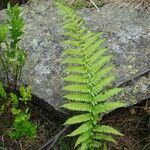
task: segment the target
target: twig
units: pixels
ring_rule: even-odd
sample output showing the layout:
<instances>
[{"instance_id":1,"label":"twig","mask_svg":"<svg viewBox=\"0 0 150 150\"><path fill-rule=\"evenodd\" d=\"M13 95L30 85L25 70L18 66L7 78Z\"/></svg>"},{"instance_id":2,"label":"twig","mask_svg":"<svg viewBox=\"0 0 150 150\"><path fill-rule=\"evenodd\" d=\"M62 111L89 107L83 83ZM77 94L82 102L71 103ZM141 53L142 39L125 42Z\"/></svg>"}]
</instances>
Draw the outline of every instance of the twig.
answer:
<instances>
[{"instance_id":1,"label":"twig","mask_svg":"<svg viewBox=\"0 0 150 150\"><path fill-rule=\"evenodd\" d=\"M93 0L90 0L90 2L94 5L98 12L100 11L98 7Z\"/></svg>"},{"instance_id":2,"label":"twig","mask_svg":"<svg viewBox=\"0 0 150 150\"><path fill-rule=\"evenodd\" d=\"M126 79L123 81L117 84L116 87L118 87L128 84L128 83L133 81L138 78L147 74L150 72L150 69L146 69L146 70L140 73L131 79Z\"/></svg>"},{"instance_id":3,"label":"twig","mask_svg":"<svg viewBox=\"0 0 150 150\"><path fill-rule=\"evenodd\" d=\"M146 150L146 147L147 149L150 144L150 142L144 146L142 150Z\"/></svg>"},{"instance_id":4,"label":"twig","mask_svg":"<svg viewBox=\"0 0 150 150\"><path fill-rule=\"evenodd\" d=\"M144 138L136 143L131 147L129 148L133 150L133 147L134 149L136 145L149 138L147 137Z\"/></svg>"},{"instance_id":5,"label":"twig","mask_svg":"<svg viewBox=\"0 0 150 150\"><path fill-rule=\"evenodd\" d=\"M42 146L40 148L37 149L40 150L44 149L46 146L48 146L49 144L51 144L50 147L47 148L47 150L50 150L54 146L62 134L69 128L69 126L62 129L58 134L55 135L54 137L48 140L48 141ZM52 144L51 144L52 143Z\"/></svg>"}]
</instances>

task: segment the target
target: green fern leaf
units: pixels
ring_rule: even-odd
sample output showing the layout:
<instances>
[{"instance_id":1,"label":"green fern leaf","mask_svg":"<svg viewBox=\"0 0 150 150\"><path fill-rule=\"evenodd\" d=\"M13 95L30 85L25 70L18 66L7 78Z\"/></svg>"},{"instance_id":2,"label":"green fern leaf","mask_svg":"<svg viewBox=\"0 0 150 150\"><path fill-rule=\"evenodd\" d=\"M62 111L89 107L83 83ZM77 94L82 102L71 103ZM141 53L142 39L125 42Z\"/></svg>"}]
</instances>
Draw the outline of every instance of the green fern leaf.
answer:
<instances>
[{"instance_id":1,"label":"green fern leaf","mask_svg":"<svg viewBox=\"0 0 150 150\"><path fill-rule=\"evenodd\" d=\"M73 94L68 94L63 97L69 100L76 101L84 102L88 102L87 103L91 101L92 98L91 95L87 94L79 93L71 93Z\"/></svg>"},{"instance_id":2,"label":"green fern leaf","mask_svg":"<svg viewBox=\"0 0 150 150\"><path fill-rule=\"evenodd\" d=\"M71 32L65 32L64 35L68 36L76 40L80 40L79 39L78 35L75 34Z\"/></svg>"},{"instance_id":3,"label":"green fern leaf","mask_svg":"<svg viewBox=\"0 0 150 150\"><path fill-rule=\"evenodd\" d=\"M85 68L82 66L69 66L65 68L64 71L66 73L77 73L82 74L86 73Z\"/></svg>"},{"instance_id":4,"label":"green fern leaf","mask_svg":"<svg viewBox=\"0 0 150 150\"><path fill-rule=\"evenodd\" d=\"M68 103L63 105L62 107L66 108L66 109L80 111L85 111L90 112L91 110L91 105L89 104L78 102L74 103Z\"/></svg>"},{"instance_id":5,"label":"green fern leaf","mask_svg":"<svg viewBox=\"0 0 150 150\"><path fill-rule=\"evenodd\" d=\"M91 122L88 122L84 123L71 133L68 135L66 136L71 136L69 137L74 136L75 136L83 133L89 131L92 127L92 126Z\"/></svg>"},{"instance_id":6,"label":"green fern leaf","mask_svg":"<svg viewBox=\"0 0 150 150\"><path fill-rule=\"evenodd\" d=\"M82 27L82 28L79 32L80 35L84 35L88 30L86 27Z\"/></svg>"},{"instance_id":7,"label":"green fern leaf","mask_svg":"<svg viewBox=\"0 0 150 150\"><path fill-rule=\"evenodd\" d=\"M91 31L88 31L84 36L83 34L82 40L85 41L90 38L93 34Z\"/></svg>"},{"instance_id":8,"label":"green fern leaf","mask_svg":"<svg viewBox=\"0 0 150 150\"><path fill-rule=\"evenodd\" d=\"M108 112L118 108L126 106L125 105L125 103L117 102L113 102L109 103L106 103L97 105L95 108L94 113L96 114Z\"/></svg>"},{"instance_id":9,"label":"green fern leaf","mask_svg":"<svg viewBox=\"0 0 150 150\"><path fill-rule=\"evenodd\" d=\"M87 80L84 76L80 75L70 75L66 77L65 76L64 81L68 81L78 83L87 83Z\"/></svg>"},{"instance_id":10,"label":"green fern leaf","mask_svg":"<svg viewBox=\"0 0 150 150\"><path fill-rule=\"evenodd\" d=\"M81 134L77 140L75 144L75 148L84 141L85 141L91 136L89 132L84 132L86 133Z\"/></svg>"},{"instance_id":11,"label":"green fern leaf","mask_svg":"<svg viewBox=\"0 0 150 150\"><path fill-rule=\"evenodd\" d=\"M97 83L93 89L95 93L99 93L101 91L107 86L112 83L112 80L113 82L115 77L111 76L108 77L103 79Z\"/></svg>"},{"instance_id":12,"label":"green fern leaf","mask_svg":"<svg viewBox=\"0 0 150 150\"><path fill-rule=\"evenodd\" d=\"M96 83L101 80L105 75L106 77L106 73L107 75L112 69L112 67L108 66L110 67L106 67L104 68L99 70L98 72L93 75L93 80L91 80L95 83Z\"/></svg>"},{"instance_id":13,"label":"green fern leaf","mask_svg":"<svg viewBox=\"0 0 150 150\"><path fill-rule=\"evenodd\" d=\"M93 65L91 66L90 71L93 75L99 70L100 70L100 68L108 62L110 61L111 57L112 56L106 56L102 58Z\"/></svg>"},{"instance_id":14,"label":"green fern leaf","mask_svg":"<svg viewBox=\"0 0 150 150\"><path fill-rule=\"evenodd\" d=\"M73 58L69 57L71 58L65 58L63 61L64 64L74 64L83 65L83 62L81 58Z\"/></svg>"},{"instance_id":15,"label":"green fern leaf","mask_svg":"<svg viewBox=\"0 0 150 150\"><path fill-rule=\"evenodd\" d=\"M64 81L67 81L68 85L63 88L68 93L63 97L74 102L68 103L62 106L70 110L83 111L83 114L72 117L66 121L65 125L71 125L81 123L79 127L67 136L74 136L79 135L75 145L75 149L77 146L79 150L85 150L98 148L102 148L105 141L110 141L116 143L116 141L108 134L123 135L111 127L102 125L101 127L97 125L99 118L99 114L105 113L115 109L121 107L125 106L125 104L120 102L114 102L106 103L106 100L119 93L122 89L116 88L107 91L109 85L111 85L114 80L114 77L109 75L113 67L105 65L110 62L111 58L106 52L108 49L103 47L103 43L107 40L103 38L99 39L102 33L97 33L89 31L85 25L83 19L71 9L61 4L59 6L64 14L67 21L63 28L67 30L64 34L68 36L71 40L66 40L64 43L69 47L71 46L72 48L64 51L63 56L65 56L63 63L66 64L64 72L68 75L64 79Z\"/></svg>"},{"instance_id":16,"label":"green fern leaf","mask_svg":"<svg viewBox=\"0 0 150 150\"><path fill-rule=\"evenodd\" d=\"M120 132L113 128L109 126L103 125L99 126L98 125L94 131L97 132L109 134L111 134L123 136L124 135L120 133Z\"/></svg>"},{"instance_id":17,"label":"green fern leaf","mask_svg":"<svg viewBox=\"0 0 150 150\"><path fill-rule=\"evenodd\" d=\"M103 145L101 143L97 141L93 141L92 146L92 147L97 148L99 148Z\"/></svg>"},{"instance_id":18,"label":"green fern leaf","mask_svg":"<svg viewBox=\"0 0 150 150\"><path fill-rule=\"evenodd\" d=\"M67 40L65 41L61 44L68 45L78 47L80 46L80 42L73 40Z\"/></svg>"},{"instance_id":19,"label":"green fern leaf","mask_svg":"<svg viewBox=\"0 0 150 150\"><path fill-rule=\"evenodd\" d=\"M99 133L95 135L94 138L98 140L102 140L112 142L116 144L117 142L111 137L113 136L103 134L99 134Z\"/></svg>"},{"instance_id":20,"label":"green fern leaf","mask_svg":"<svg viewBox=\"0 0 150 150\"><path fill-rule=\"evenodd\" d=\"M82 144L80 150L87 150L89 148L90 144L92 141L93 140L89 139L87 140L82 142Z\"/></svg>"},{"instance_id":21,"label":"green fern leaf","mask_svg":"<svg viewBox=\"0 0 150 150\"><path fill-rule=\"evenodd\" d=\"M89 61L91 65L97 61L99 58L100 60L100 56L101 58L104 53L105 55L105 52L109 49L106 48L104 48L100 50L95 52L96 53L92 55L88 60L88 63Z\"/></svg>"},{"instance_id":22,"label":"green fern leaf","mask_svg":"<svg viewBox=\"0 0 150 150\"><path fill-rule=\"evenodd\" d=\"M77 92L90 93L90 89L86 86L88 85L83 84L85 85L81 84L73 84L71 85L65 86L64 89L68 91L70 91L74 92L72 91Z\"/></svg>"},{"instance_id":23,"label":"green fern leaf","mask_svg":"<svg viewBox=\"0 0 150 150\"><path fill-rule=\"evenodd\" d=\"M69 50L64 51L62 55L63 56L69 55L76 56L74 55L78 56L81 56L80 52L79 54L80 50L76 49L67 49Z\"/></svg>"},{"instance_id":24,"label":"green fern leaf","mask_svg":"<svg viewBox=\"0 0 150 150\"><path fill-rule=\"evenodd\" d=\"M105 41L105 39L101 39L95 43L90 47L87 49L86 57L88 58L89 57L95 53L95 51L100 50L100 49L103 50L103 49L106 50L108 49L104 48L101 48L102 45Z\"/></svg>"},{"instance_id":25,"label":"green fern leaf","mask_svg":"<svg viewBox=\"0 0 150 150\"><path fill-rule=\"evenodd\" d=\"M95 41L97 41L99 37L100 37L102 33L93 33L93 37L92 35L89 39L87 39L85 44L83 46L84 49L88 49L94 42L95 44Z\"/></svg>"},{"instance_id":26,"label":"green fern leaf","mask_svg":"<svg viewBox=\"0 0 150 150\"><path fill-rule=\"evenodd\" d=\"M90 114L88 113L80 115L78 115L70 118L63 124L68 125L75 124L88 121L89 119L90 121Z\"/></svg>"},{"instance_id":27,"label":"green fern leaf","mask_svg":"<svg viewBox=\"0 0 150 150\"><path fill-rule=\"evenodd\" d=\"M104 93L106 94L101 94L97 95L94 99L96 102L102 102L117 94L123 90L122 88L114 88L106 92Z\"/></svg>"}]
</instances>

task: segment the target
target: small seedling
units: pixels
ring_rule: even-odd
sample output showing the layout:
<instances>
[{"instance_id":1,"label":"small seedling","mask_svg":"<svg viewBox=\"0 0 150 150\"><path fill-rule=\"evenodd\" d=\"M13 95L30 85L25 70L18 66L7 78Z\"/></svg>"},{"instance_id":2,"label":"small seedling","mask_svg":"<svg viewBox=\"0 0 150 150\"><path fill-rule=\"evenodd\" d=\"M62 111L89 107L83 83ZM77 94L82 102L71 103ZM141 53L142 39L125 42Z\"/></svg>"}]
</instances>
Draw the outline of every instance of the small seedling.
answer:
<instances>
[{"instance_id":1,"label":"small seedling","mask_svg":"<svg viewBox=\"0 0 150 150\"><path fill-rule=\"evenodd\" d=\"M15 139L18 140L23 137L27 137L32 139L36 137L37 133L37 126L30 122L30 118L29 107L26 107L25 110L24 112L22 108L21 110L19 107L19 100L23 101L23 102L25 105L26 106L28 101L30 101L32 97L31 96L31 90L32 92L31 86L30 86L26 88L22 86L20 88L20 93L21 97L19 99L16 94L12 93L10 93L11 100L12 102L12 106L11 111L14 117L14 121L13 124L14 130L9 132L9 135L10 137Z\"/></svg>"}]
</instances>

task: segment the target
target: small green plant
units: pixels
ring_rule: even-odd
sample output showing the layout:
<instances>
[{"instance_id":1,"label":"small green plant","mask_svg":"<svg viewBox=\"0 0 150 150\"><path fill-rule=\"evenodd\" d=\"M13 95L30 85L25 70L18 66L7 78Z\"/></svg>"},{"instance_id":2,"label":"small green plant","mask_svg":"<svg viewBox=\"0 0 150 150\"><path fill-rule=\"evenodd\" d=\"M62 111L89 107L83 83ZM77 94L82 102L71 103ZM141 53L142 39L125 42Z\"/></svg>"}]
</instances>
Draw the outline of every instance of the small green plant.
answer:
<instances>
[{"instance_id":1,"label":"small green plant","mask_svg":"<svg viewBox=\"0 0 150 150\"><path fill-rule=\"evenodd\" d=\"M0 62L5 75L4 79L5 78L7 82L8 88L15 89L16 89L18 81L20 77L22 69L26 61L26 52L23 50L18 46L18 42L19 42L23 33L24 22L22 17L21 16L21 12L19 7L17 6L19 5L11 6L9 3L6 11L7 15L7 24L1 24L0 27Z\"/></svg>"},{"instance_id":2,"label":"small green plant","mask_svg":"<svg viewBox=\"0 0 150 150\"><path fill-rule=\"evenodd\" d=\"M22 16L21 18L21 13L20 9L18 5L12 6L8 4L6 12L7 14L7 24L1 24L0 27L0 61L2 68L4 72L4 77L7 82L7 85L9 89L11 89L15 90L17 86L18 81L20 77L22 69L26 61L26 56L27 58L26 52L23 50L18 46L18 43L21 39L22 34L23 36L23 32L24 22ZM32 89L30 85L26 88L22 85L19 89L21 97L19 99L17 95L13 93L7 94L4 88L2 83L0 81L0 96L2 103L0 107L0 114L1 114L5 111L6 105L7 107L8 105L7 110L11 120L12 117L14 118L13 125L13 130L9 132L9 136L17 140L21 139L23 137L31 138L35 138L37 133L37 126L30 122L30 117L29 108L27 105L29 101L31 101L32 97L31 95Z\"/></svg>"},{"instance_id":3,"label":"small green plant","mask_svg":"<svg viewBox=\"0 0 150 150\"><path fill-rule=\"evenodd\" d=\"M123 136L120 132L108 125L101 124L102 114L124 106L125 106L125 103L119 102L109 102L108 100L123 90L124 89L118 88L111 88L111 85L115 78L114 76L110 74L113 68L110 64L111 56L107 55L108 49L102 46L106 39L99 38L103 33L96 33L91 31L84 25L85 21L76 13L70 8L62 4L58 3L57 5L65 17L66 21L65 25L63 26L66 31L63 33L71 38L63 42L68 47L63 53L63 64L65 64L64 72L67 76L63 79L69 84L63 88L68 92L63 98L70 100L65 104L61 107L71 110L76 111L83 112L82 114L74 116L68 119L65 123L65 125L69 125L80 124L78 128L68 135L68 137L79 136L75 144L75 148L82 150L107 149L106 142L110 142L117 143L114 139L111 134Z\"/></svg>"},{"instance_id":4,"label":"small green plant","mask_svg":"<svg viewBox=\"0 0 150 150\"><path fill-rule=\"evenodd\" d=\"M28 103L31 99L31 88L30 86L26 88L22 86L20 88L20 93L21 97L19 99L14 93L10 93L11 100L12 102L12 106L11 111L14 117L14 121L13 124L14 130L9 132L9 135L10 137L18 140L23 137L31 138L31 139L36 137L37 133L37 126L30 122L30 118L29 107L25 107L24 110L25 108L24 112L23 110L19 108L19 100L23 101L24 105L27 105L27 101Z\"/></svg>"},{"instance_id":5,"label":"small green plant","mask_svg":"<svg viewBox=\"0 0 150 150\"><path fill-rule=\"evenodd\" d=\"M4 89L2 82L0 81L0 99L1 101L0 102L3 100L4 102L6 102L7 96L5 89ZM5 107L4 103L0 103L0 115L2 115L4 113L4 107ZM1 100L1 99L3 99Z\"/></svg>"},{"instance_id":6,"label":"small green plant","mask_svg":"<svg viewBox=\"0 0 150 150\"><path fill-rule=\"evenodd\" d=\"M7 94L3 85L1 81L0 83L0 99L2 103L2 104L0 107L0 115L4 113L6 111L4 110L8 111L8 112L10 111L14 119L13 122L13 130L8 133L8 135L12 138L16 139L17 140L21 139L23 137L30 138L32 139L36 137L37 133L37 126L33 124L30 120L30 115L29 111L28 102L30 102L32 98L31 94L32 90L31 86L26 87L22 86L19 88L20 94L20 95L19 99L17 95L13 93ZM12 121L10 120L9 120L10 122ZM7 110L6 109L7 108Z\"/></svg>"}]
</instances>

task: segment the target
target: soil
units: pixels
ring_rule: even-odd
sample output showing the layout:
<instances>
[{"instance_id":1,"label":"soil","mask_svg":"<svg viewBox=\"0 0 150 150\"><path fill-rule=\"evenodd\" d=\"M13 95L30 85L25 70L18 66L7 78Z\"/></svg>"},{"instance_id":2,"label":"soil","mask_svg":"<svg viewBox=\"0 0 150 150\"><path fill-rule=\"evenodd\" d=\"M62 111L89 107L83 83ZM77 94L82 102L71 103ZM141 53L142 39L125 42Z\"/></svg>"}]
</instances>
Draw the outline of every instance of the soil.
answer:
<instances>
[{"instance_id":1,"label":"soil","mask_svg":"<svg viewBox=\"0 0 150 150\"><path fill-rule=\"evenodd\" d=\"M0 10L6 8L8 3L10 2L13 6L14 5L18 3L20 5L27 3L29 0L0 0Z\"/></svg>"},{"instance_id":2,"label":"soil","mask_svg":"<svg viewBox=\"0 0 150 150\"><path fill-rule=\"evenodd\" d=\"M42 145L49 139L53 136L62 128L61 125L62 123L56 115L54 118L54 116L51 112L51 115L49 110L48 112L47 109L37 106L33 101L30 105L31 115L31 121L37 125L38 127L38 135L36 139L32 140L26 139L24 138L19 141L18 141L11 139L7 136L7 132L13 127L9 126L11 125L11 122L9 121L7 113L4 114L0 116L0 150L36 150ZM55 117L56 117L58 118L56 119Z\"/></svg>"},{"instance_id":3,"label":"soil","mask_svg":"<svg viewBox=\"0 0 150 150\"><path fill-rule=\"evenodd\" d=\"M146 100L141 103L130 107L129 108L121 109L115 111L105 116L102 123L111 125L112 126L121 131L124 135L123 137L116 137L116 139L118 142L118 144L116 145L112 145L110 148L110 150L150 150L150 107L150 101L148 100Z\"/></svg>"}]
</instances>

